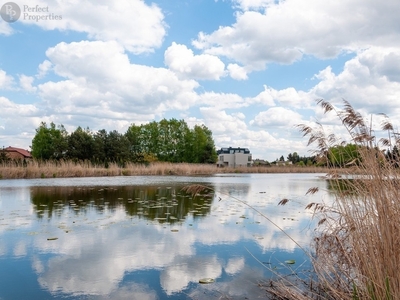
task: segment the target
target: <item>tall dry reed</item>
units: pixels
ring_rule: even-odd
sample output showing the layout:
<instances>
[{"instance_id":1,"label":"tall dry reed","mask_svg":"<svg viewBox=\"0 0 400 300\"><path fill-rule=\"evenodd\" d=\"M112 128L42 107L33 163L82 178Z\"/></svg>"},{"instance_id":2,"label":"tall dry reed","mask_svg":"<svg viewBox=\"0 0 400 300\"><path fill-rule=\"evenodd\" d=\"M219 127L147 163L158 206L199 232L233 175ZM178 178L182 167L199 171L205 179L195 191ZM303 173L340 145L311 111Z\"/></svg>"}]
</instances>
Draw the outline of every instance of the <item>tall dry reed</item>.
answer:
<instances>
[{"instance_id":1,"label":"tall dry reed","mask_svg":"<svg viewBox=\"0 0 400 300\"><path fill-rule=\"evenodd\" d=\"M326 171L324 167L279 166L263 166L245 167L229 168L231 167L218 168L214 165L206 164L170 163L155 162L148 165L128 163L123 168L111 162L107 168L101 165L96 165L89 162L57 161L51 161L43 162L34 160L28 161L26 165L21 163L7 162L0 164L0 179L35 178L82 177L117 176L156 175L209 175L221 173L322 173Z\"/></svg>"},{"instance_id":2,"label":"tall dry reed","mask_svg":"<svg viewBox=\"0 0 400 300\"><path fill-rule=\"evenodd\" d=\"M340 119L350 135L352 143L357 144L359 158L351 162L352 166L351 173L358 173L354 177L347 168L340 169L341 177L336 170L328 179L336 200L332 203L311 203L306 207L313 210L318 220L318 230L313 243L314 252L311 257L317 278L312 280L309 293L278 284L270 289L277 299L304 299L304 293L314 299L400 299L400 180L398 162L386 158L377 146L393 147L400 146L399 134L393 130L392 124L386 120L382 128L388 132L388 137L377 140L371 128L346 100L343 110L339 111L328 102L319 99L318 103L326 113L335 112ZM301 124L300 129L309 139L309 145L316 144L319 157L326 160L330 147L342 143L333 135L326 136L321 125L317 129ZM309 193L316 193L318 189L310 189Z\"/></svg>"}]
</instances>

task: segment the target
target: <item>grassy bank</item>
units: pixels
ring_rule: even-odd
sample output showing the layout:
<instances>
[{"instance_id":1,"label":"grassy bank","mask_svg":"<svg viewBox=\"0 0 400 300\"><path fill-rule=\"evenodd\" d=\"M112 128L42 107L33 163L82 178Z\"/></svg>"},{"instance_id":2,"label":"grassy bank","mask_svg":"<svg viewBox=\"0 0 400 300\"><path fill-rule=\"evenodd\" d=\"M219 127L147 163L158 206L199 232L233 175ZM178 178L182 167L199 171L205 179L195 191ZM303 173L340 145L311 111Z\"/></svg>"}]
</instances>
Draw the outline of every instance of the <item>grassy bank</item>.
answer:
<instances>
[{"instance_id":1,"label":"grassy bank","mask_svg":"<svg viewBox=\"0 0 400 300\"><path fill-rule=\"evenodd\" d=\"M0 165L0 179L7 179L30 178L54 178L77 177L121 176L146 175L207 175L223 173L324 173L327 169L320 167L282 166L256 166L252 167L222 168L218 168L214 165L206 164L170 163L162 163L158 162L147 165L133 164L128 164L123 168L111 163L108 167L94 165L89 162L76 162L69 161L49 162L30 161L26 166L20 165L18 166L13 163L4 163Z\"/></svg>"}]
</instances>

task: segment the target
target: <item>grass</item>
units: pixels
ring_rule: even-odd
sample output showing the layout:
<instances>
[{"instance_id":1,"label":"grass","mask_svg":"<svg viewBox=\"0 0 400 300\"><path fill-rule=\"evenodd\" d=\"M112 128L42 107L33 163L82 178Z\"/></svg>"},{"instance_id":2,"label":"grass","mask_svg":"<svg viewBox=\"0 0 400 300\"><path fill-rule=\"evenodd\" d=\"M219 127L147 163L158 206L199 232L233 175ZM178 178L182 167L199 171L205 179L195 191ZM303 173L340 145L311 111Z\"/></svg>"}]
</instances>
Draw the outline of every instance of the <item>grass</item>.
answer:
<instances>
[{"instance_id":1,"label":"grass","mask_svg":"<svg viewBox=\"0 0 400 300\"><path fill-rule=\"evenodd\" d=\"M335 198L334 203L311 203L305 208L313 210L318 226L312 246L310 256L314 269L315 277L310 279L307 289L290 286L283 279L277 280L268 289L274 299L331 299L400 299L400 178L397 160L387 160L379 149L380 146L388 147L391 151L395 146L400 147L400 137L388 120L384 121L382 129L387 131L388 137L378 140L371 128L371 124L367 125L361 115L355 111L348 102L344 102L344 108L340 111L328 102L320 100L319 103L326 113L333 112L339 117L351 138L351 142L356 144L360 157L352 163L352 170L342 168L341 173L356 173L356 176L328 176ZM338 145L342 142L333 135L326 136L322 126L315 128L300 124L299 128L309 139L309 145L317 145L317 155L322 159L326 159L330 147ZM311 188L308 193L318 193L317 189Z\"/></svg>"},{"instance_id":2,"label":"grass","mask_svg":"<svg viewBox=\"0 0 400 300\"><path fill-rule=\"evenodd\" d=\"M57 161L52 161L42 162L34 160L28 162L27 165L17 164L10 162L0 164L0 179L37 178L54 178L77 177L121 176L148 175L209 175L223 173L322 173L326 172L326 168L320 167L280 166L260 166L231 168L227 167L223 168L217 168L216 165L204 164L174 163L164 163L158 162L147 165L137 164L127 164L124 168L120 167L116 164L110 163L108 167L94 165L89 162Z\"/></svg>"}]
</instances>

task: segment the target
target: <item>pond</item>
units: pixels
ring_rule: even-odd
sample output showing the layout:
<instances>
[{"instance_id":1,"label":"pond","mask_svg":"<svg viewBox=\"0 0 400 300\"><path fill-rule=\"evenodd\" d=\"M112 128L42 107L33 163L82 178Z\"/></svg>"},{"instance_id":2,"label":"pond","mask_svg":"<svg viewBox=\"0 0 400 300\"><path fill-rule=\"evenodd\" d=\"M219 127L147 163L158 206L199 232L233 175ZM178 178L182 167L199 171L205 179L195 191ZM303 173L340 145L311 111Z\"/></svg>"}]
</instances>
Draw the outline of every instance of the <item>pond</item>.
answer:
<instances>
[{"instance_id":1,"label":"pond","mask_svg":"<svg viewBox=\"0 0 400 300\"><path fill-rule=\"evenodd\" d=\"M303 208L309 203L332 197L326 192L306 196L307 190L313 186L327 191L327 183L316 174L232 174L202 177L144 176L120 177L16 180L0 180L0 299L219 299L225 297L232 299L252 299L267 296L258 284L274 277L274 273L287 274L306 272L310 270L310 264L304 252L276 226L281 228L306 249L310 246L314 227L311 213ZM186 194L181 188L194 183L210 187L196 197ZM199 284L201 278L212 278L215 282L208 284ZM286 206L277 206L278 202L285 198L291 200ZM295 264L286 264L290 259Z\"/></svg>"}]
</instances>

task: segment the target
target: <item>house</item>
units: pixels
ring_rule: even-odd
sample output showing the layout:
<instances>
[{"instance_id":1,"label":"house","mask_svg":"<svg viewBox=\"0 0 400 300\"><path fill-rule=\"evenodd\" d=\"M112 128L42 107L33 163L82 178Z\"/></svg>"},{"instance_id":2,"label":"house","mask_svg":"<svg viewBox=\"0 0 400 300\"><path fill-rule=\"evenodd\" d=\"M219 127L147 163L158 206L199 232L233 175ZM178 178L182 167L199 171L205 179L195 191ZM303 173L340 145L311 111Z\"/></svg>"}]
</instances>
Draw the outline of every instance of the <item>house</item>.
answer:
<instances>
[{"instance_id":1,"label":"house","mask_svg":"<svg viewBox=\"0 0 400 300\"><path fill-rule=\"evenodd\" d=\"M4 151L10 159L15 159L17 160L22 159L20 160L27 159L32 159L32 156L30 152L21 148L19 148L8 146L10 147L4 148L0 151Z\"/></svg>"},{"instance_id":2,"label":"house","mask_svg":"<svg viewBox=\"0 0 400 300\"><path fill-rule=\"evenodd\" d=\"M254 160L253 161L253 165L256 166L267 166L271 164L267 161L262 159L256 159Z\"/></svg>"},{"instance_id":3,"label":"house","mask_svg":"<svg viewBox=\"0 0 400 300\"><path fill-rule=\"evenodd\" d=\"M282 166L291 165L293 164L292 161L280 161L278 160L272 163L278 166Z\"/></svg>"},{"instance_id":4,"label":"house","mask_svg":"<svg viewBox=\"0 0 400 300\"><path fill-rule=\"evenodd\" d=\"M216 152L218 156L217 166L221 167L225 166L227 167L252 166L252 154L251 154L249 149L247 148L234 148L231 147L227 148L222 148Z\"/></svg>"}]
</instances>

